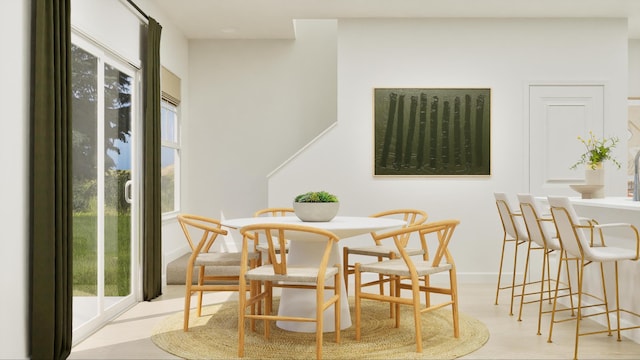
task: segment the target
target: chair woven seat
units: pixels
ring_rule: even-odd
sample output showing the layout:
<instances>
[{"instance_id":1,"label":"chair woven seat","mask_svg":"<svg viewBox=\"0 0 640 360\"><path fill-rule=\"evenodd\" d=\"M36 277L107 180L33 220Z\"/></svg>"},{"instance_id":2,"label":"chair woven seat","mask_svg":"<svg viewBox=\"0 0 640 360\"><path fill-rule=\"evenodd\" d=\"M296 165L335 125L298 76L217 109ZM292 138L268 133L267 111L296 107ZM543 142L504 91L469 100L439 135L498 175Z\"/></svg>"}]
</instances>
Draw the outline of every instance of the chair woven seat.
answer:
<instances>
[{"instance_id":1,"label":"chair woven seat","mask_svg":"<svg viewBox=\"0 0 640 360\"><path fill-rule=\"evenodd\" d=\"M361 272L371 272L395 276L410 276L410 272L405 261L402 259L395 259L391 260L388 260L366 264L361 264L360 266ZM415 262L417 276L429 275L446 271L452 268L452 264L445 263L438 266L433 266L429 263L423 263Z\"/></svg>"},{"instance_id":2,"label":"chair woven seat","mask_svg":"<svg viewBox=\"0 0 640 360\"><path fill-rule=\"evenodd\" d=\"M391 253L395 254L396 258L400 256L399 252L394 247L383 245L372 245L374 246L358 247L353 247L349 248L349 253L358 255L379 256L384 256L388 257ZM417 255L422 255L423 253L422 249L406 249L406 251L410 256Z\"/></svg>"},{"instance_id":3,"label":"chair woven seat","mask_svg":"<svg viewBox=\"0 0 640 360\"><path fill-rule=\"evenodd\" d=\"M246 280L272 281L277 282L281 281L294 282L316 283L318 278L318 267L307 267L288 265L286 274L276 274L273 265L269 264L247 271L246 276ZM338 273L338 269L334 267L328 267L325 276L325 280L330 279Z\"/></svg>"},{"instance_id":4,"label":"chair woven seat","mask_svg":"<svg viewBox=\"0 0 640 360\"><path fill-rule=\"evenodd\" d=\"M194 263L195 266L217 266L221 267L232 266L240 266L241 258L241 253L200 253L197 257ZM254 252L248 253L249 259L253 259L257 260L261 254Z\"/></svg>"},{"instance_id":5,"label":"chair woven seat","mask_svg":"<svg viewBox=\"0 0 640 360\"><path fill-rule=\"evenodd\" d=\"M262 252L264 252L268 251L268 245L269 244L261 243L256 246L256 250ZM276 253L280 253L281 251L279 245L276 245L276 250L275 248ZM288 252L289 250L289 243L285 244L285 252Z\"/></svg>"}]
</instances>

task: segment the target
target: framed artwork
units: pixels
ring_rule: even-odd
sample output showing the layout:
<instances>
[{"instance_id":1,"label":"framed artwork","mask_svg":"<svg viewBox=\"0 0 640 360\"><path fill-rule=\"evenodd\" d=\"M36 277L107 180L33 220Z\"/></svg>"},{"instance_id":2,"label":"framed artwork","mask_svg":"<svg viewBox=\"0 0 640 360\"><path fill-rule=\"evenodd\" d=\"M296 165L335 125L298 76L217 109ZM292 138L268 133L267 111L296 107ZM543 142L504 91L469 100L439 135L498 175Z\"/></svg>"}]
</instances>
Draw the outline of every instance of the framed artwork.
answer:
<instances>
[{"instance_id":1,"label":"framed artwork","mask_svg":"<svg viewBox=\"0 0 640 360\"><path fill-rule=\"evenodd\" d=\"M491 126L491 90L487 88L374 88L374 175L490 175L491 145L490 132Z\"/></svg>"}]
</instances>

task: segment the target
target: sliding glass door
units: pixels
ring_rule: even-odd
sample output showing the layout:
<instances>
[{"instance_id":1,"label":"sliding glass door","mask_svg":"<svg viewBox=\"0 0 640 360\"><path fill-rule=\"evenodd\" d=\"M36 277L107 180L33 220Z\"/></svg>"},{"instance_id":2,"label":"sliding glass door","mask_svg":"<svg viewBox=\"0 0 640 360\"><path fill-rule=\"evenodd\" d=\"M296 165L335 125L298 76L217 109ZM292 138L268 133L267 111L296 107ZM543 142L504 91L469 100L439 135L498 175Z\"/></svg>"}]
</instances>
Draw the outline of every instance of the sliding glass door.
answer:
<instances>
[{"instance_id":1,"label":"sliding glass door","mask_svg":"<svg viewBox=\"0 0 640 360\"><path fill-rule=\"evenodd\" d=\"M74 344L83 339L111 318L136 302L138 265L137 197L134 185L140 182L136 179L136 113L137 75L135 69L94 44L78 36L74 36L72 49L73 133L73 202L74 206L73 225L73 312Z\"/></svg>"}]
</instances>

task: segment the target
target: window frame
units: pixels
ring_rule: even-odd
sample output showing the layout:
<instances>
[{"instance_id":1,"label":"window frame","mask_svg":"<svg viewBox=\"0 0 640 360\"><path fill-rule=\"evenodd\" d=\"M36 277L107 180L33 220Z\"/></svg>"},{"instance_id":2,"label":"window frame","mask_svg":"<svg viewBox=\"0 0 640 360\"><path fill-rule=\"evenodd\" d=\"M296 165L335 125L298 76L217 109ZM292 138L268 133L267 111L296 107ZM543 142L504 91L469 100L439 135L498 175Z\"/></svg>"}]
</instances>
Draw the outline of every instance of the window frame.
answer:
<instances>
[{"instance_id":1,"label":"window frame","mask_svg":"<svg viewBox=\"0 0 640 360\"><path fill-rule=\"evenodd\" d=\"M175 133L174 137L175 141L171 141L165 138L164 134L161 134L161 148L168 148L175 151L174 166L174 206L173 210L162 213L162 220L176 218L181 210L181 159L181 134L180 107L169 98L162 96L161 103L161 114L168 110L175 115L175 120L174 129ZM165 121L164 117L161 121Z\"/></svg>"}]
</instances>

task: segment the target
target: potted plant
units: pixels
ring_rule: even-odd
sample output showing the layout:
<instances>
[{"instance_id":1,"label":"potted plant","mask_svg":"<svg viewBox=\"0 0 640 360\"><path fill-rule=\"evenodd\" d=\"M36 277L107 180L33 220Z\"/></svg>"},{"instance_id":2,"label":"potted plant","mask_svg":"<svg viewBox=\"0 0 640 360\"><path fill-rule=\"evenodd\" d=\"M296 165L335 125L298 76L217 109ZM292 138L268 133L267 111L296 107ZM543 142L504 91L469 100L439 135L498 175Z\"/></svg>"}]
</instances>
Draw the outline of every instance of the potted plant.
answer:
<instances>
[{"instance_id":1,"label":"potted plant","mask_svg":"<svg viewBox=\"0 0 640 360\"><path fill-rule=\"evenodd\" d=\"M582 194L582 198L586 199L595 198L604 198L604 182L605 178L603 164L604 160L611 160L619 169L621 165L616 159L612 157L611 151L617 144L619 140L617 137L604 137L601 139L597 138L592 131L589 131L589 137L585 139L578 135L578 140L585 146L586 150L580 157L579 161L572 165L570 169L575 169L582 164L586 165L584 170L585 174L585 179L584 184L573 184L569 186Z\"/></svg>"},{"instance_id":2,"label":"potted plant","mask_svg":"<svg viewBox=\"0 0 640 360\"><path fill-rule=\"evenodd\" d=\"M297 195L294 199L293 206L296 216L303 221L318 222L331 221L336 215L339 208L338 197L325 191L318 191L316 192L309 192Z\"/></svg>"},{"instance_id":3,"label":"potted plant","mask_svg":"<svg viewBox=\"0 0 640 360\"><path fill-rule=\"evenodd\" d=\"M592 131L589 131L589 138L586 140L580 136L576 138L586 147L586 152L581 155L580 160L570 167L572 169L576 169L578 165L585 164L591 169L594 170L602 167L602 163L606 160L611 160L619 169L621 165L611 154L611 150L616 146L619 141L617 137L603 138L599 139L594 135Z\"/></svg>"}]
</instances>

